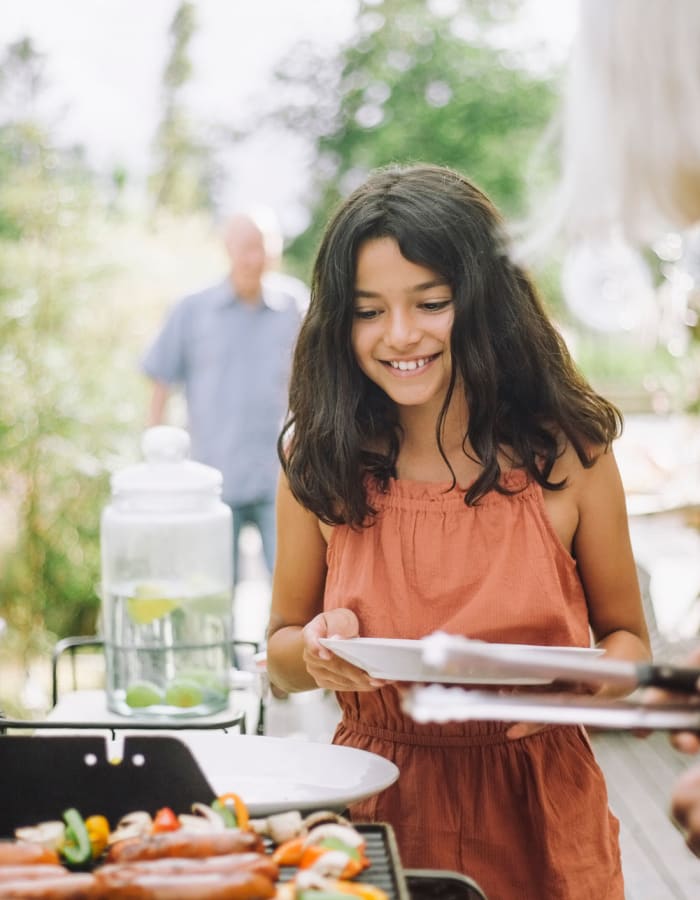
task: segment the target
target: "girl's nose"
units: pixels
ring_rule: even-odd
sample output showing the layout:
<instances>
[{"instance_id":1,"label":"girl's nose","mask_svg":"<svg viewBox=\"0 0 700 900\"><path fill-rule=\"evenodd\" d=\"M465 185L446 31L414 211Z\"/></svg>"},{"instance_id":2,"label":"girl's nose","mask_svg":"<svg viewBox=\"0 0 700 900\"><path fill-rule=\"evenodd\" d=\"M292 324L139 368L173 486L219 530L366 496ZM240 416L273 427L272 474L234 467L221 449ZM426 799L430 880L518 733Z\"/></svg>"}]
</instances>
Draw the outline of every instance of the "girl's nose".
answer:
<instances>
[{"instance_id":1,"label":"girl's nose","mask_svg":"<svg viewBox=\"0 0 700 900\"><path fill-rule=\"evenodd\" d=\"M410 346L417 342L420 338L420 333L412 317L408 314L401 311L392 313L388 318L387 323L387 331L385 337L386 343L393 348L400 349Z\"/></svg>"}]
</instances>

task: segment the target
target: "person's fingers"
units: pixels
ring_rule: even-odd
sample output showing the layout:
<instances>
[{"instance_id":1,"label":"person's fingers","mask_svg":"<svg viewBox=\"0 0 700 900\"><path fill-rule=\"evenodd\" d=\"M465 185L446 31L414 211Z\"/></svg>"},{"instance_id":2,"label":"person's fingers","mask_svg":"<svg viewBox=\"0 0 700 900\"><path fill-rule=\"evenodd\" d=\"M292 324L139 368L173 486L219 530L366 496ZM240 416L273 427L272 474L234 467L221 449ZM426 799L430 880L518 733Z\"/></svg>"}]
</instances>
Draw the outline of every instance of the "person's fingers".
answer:
<instances>
[{"instance_id":1,"label":"person's fingers","mask_svg":"<svg viewBox=\"0 0 700 900\"><path fill-rule=\"evenodd\" d=\"M700 735L692 732L678 732L671 735L671 742L674 747L681 752L689 754L694 754L700 752Z\"/></svg>"},{"instance_id":2,"label":"person's fingers","mask_svg":"<svg viewBox=\"0 0 700 900\"><path fill-rule=\"evenodd\" d=\"M375 690L387 683L386 680L373 678L361 668L355 666L332 653L328 660L324 659L307 647L304 652L303 658L308 672L320 687L338 691L368 691Z\"/></svg>"},{"instance_id":3,"label":"person's fingers","mask_svg":"<svg viewBox=\"0 0 700 900\"><path fill-rule=\"evenodd\" d=\"M700 856L700 766L695 766L685 772L677 781L672 794L671 803L671 816L683 833L688 846L696 855Z\"/></svg>"},{"instance_id":4,"label":"person's fingers","mask_svg":"<svg viewBox=\"0 0 700 900\"><path fill-rule=\"evenodd\" d=\"M506 737L510 740L516 740L531 736L543 730L547 727L545 724L537 723L528 723L520 722L509 727L506 732Z\"/></svg>"}]
</instances>

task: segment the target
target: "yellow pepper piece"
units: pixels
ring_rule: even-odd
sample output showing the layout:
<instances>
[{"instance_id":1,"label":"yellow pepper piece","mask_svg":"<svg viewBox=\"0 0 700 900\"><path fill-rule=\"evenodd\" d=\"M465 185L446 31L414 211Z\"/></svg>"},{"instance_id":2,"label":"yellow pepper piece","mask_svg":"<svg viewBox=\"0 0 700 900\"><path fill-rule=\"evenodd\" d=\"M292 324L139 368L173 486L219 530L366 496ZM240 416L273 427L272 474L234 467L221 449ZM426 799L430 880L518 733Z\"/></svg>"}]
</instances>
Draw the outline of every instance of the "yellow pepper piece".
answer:
<instances>
[{"instance_id":1,"label":"yellow pepper piece","mask_svg":"<svg viewBox=\"0 0 700 900\"><path fill-rule=\"evenodd\" d=\"M97 859L106 849L110 832L110 828L108 820L103 815L94 815L89 817L85 820L85 824L91 844L91 854L93 859Z\"/></svg>"},{"instance_id":2,"label":"yellow pepper piece","mask_svg":"<svg viewBox=\"0 0 700 900\"><path fill-rule=\"evenodd\" d=\"M238 794L234 793L226 793L217 797L219 803L227 807L233 811L236 819L237 828L244 830L248 828L249 818L249 813L246 804Z\"/></svg>"}]
</instances>

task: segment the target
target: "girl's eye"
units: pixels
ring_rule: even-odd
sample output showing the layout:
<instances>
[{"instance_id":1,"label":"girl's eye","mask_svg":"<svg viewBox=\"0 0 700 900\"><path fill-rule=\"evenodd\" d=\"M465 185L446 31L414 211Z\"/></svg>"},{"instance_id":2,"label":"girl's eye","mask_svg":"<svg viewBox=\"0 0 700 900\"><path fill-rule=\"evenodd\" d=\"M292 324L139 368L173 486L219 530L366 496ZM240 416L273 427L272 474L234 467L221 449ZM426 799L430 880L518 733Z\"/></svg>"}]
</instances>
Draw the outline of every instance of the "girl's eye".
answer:
<instances>
[{"instance_id":1,"label":"girl's eye","mask_svg":"<svg viewBox=\"0 0 700 900\"><path fill-rule=\"evenodd\" d=\"M374 318L379 314L378 311L370 309L355 309L354 313L355 317L361 319L366 320L370 320Z\"/></svg>"},{"instance_id":2,"label":"girl's eye","mask_svg":"<svg viewBox=\"0 0 700 900\"><path fill-rule=\"evenodd\" d=\"M440 311L444 309L453 302L450 298L445 300L426 301L420 305L423 309L429 312L435 312Z\"/></svg>"}]
</instances>

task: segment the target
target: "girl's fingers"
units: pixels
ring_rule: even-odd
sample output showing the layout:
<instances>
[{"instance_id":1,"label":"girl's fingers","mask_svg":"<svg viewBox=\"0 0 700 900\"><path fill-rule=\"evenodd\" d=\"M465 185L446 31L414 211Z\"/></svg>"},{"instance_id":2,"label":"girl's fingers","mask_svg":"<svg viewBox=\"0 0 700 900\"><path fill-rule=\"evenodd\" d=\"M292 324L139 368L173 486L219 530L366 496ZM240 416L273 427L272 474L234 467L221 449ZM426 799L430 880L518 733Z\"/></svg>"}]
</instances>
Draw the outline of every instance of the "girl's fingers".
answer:
<instances>
[{"instance_id":1,"label":"girl's fingers","mask_svg":"<svg viewBox=\"0 0 700 900\"><path fill-rule=\"evenodd\" d=\"M516 740L531 736L541 731L547 727L546 724L532 723L517 723L506 730L506 737L510 740Z\"/></svg>"}]
</instances>

